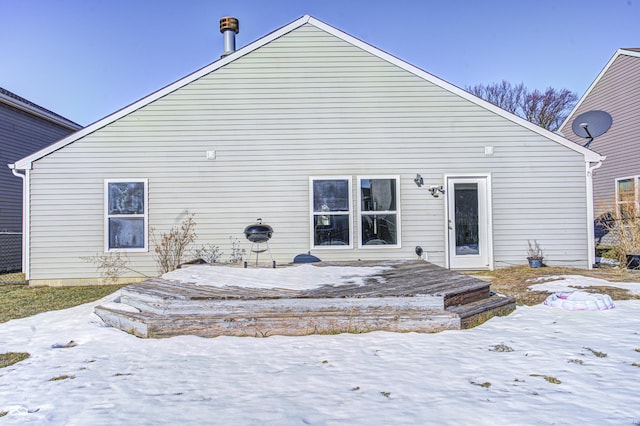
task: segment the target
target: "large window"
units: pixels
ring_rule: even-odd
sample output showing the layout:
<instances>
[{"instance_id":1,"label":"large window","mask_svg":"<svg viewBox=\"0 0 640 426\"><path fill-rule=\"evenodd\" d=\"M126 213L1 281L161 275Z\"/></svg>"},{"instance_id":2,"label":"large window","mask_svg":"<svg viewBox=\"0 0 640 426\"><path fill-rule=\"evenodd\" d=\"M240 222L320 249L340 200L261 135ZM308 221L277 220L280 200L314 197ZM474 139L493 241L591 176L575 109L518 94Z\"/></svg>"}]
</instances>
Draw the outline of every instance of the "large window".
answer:
<instances>
[{"instance_id":1,"label":"large window","mask_svg":"<svg viewBox=\"0 0 640 426\"><path fill-rule=\"evenodd\" d=\"M358 177L358 195L360 234L360 243L361 247L390 246L399 246L399 203L398 199L399 189L399 177Z\"/></svg>"},{"instance_id":2,"label":"large window","mask_svg":"<svg viewBox=\"0 0 640 426\"><path fill-rule=\"evenodd\" d=\"M351 210L352 203L351 198L351 177L311 177L310 186L312 213L312 235L313 247L320 248L327 247L347 248L352 247L351 219L352 215Z\"/></svg>"},{"instance_id":3,"label":"large window","mask_svg":"<svg viewBox=\"0 0 640 426\"><path fill-rule=\"evenodd\" d=\"M148 180L105 180L105 251L146 251L148 244L148 235L147 194Z\"/></svg>"},{"instance_id":4,"label":"large window","mask_svg":"<svg viewBox=\"0 0 640 426\"><path fill-rule=\"evenodd\" d=\"M638 186L639 179L638 175L633 177L629 177L616 179L616 207L618 215L625 217L633 217L637 216L639 203L638 196L639 189Z\"/></svg>"}]
</instances>

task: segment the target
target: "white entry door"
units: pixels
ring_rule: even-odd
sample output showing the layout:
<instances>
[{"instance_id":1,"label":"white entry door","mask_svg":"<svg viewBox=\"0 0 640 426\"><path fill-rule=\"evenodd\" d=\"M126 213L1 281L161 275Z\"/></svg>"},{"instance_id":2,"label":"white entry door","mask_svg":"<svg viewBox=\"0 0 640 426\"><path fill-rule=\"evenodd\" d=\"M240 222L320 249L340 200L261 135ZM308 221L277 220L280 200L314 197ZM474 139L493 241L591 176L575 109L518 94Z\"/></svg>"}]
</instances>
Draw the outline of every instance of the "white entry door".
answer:
<instances>
[{"instance_id":1,"label":"white entry door","mask_svg":"<svg viewBox=\"0 0 640 426\"><path fill-rule=\"evenodd\" d=\"M489 193L488 176L482 177L447 177L446 193L447 203L448 249L448 264L450 269L491 269L491 235L489 201Z\"/></svg>"}]
</instances>

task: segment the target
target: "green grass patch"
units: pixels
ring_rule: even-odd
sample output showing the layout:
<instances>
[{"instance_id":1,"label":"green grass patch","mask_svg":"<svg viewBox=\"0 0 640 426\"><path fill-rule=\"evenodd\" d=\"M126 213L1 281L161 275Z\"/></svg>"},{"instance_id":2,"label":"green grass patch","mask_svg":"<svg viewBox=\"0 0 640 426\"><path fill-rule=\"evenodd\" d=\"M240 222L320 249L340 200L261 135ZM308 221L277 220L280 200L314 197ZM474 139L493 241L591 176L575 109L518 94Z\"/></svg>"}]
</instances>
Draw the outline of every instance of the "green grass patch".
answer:
<instances>
[{"instance_id":1,"label":"green grass patch","mask_svg":"<svg viewBox=\"0 0 640 426\"><path fill-rule=\"evenodd\" d=\"M6 353L0 354L0 368L4 368L24 360L30 357L30 354L25 352L10 352Z\"/></svg>"},{"instance_id":2,"label":"green grass patch","mask_svg":"<svg viewBox=\"0 0 640 426\"><path fill-rule=\"evenodd\" d=\"M543 375L537 374L530 374L531 377L542 377L548 382L554 384L559 384L563 383L558 379L552 376Z\"/></svg>"},{"instance_id":3,"label":"green grass patch","mask_svg":"<svg viewBox=\"0 0 640 426\"><path fill-rule=\"evenodd\" d=\"M50 379L48 380L51 381L58 381L70 379L75 379L75 376L73 375L60 375L62 376L57 376Z\"/></svg>"},{"instance_id":4,"label":"green grass patch","mask_svg":"<svg viewBox=\"0 0 640 426\"><path fill-rule=\"evenodd\" d=\"M551 276L576 275L599 278L615 282L640 282L640 271L623 269L595 269L591 270L574 268L555 267L531 268L527 265L497 269L492 271L470 271L465 273L490 282L492 290L505 295L515 297L518 305L536 305L544 301L552 292L529 291L529 286L543 281L530 281L537 278L542 278ZM615 287L603 286L601 287L591 287L584 289L585 291L608 294L615 300L640 299L640 295L636 295L625 289ZM526 263L526 259L522 260Z\"/></svg>"},{"instance_id":5,"label":"green grass patch","mask_svg":"<svg viewBox=\"0 0 640 426\"><path fill-rule=\"evenodd\" d=\"M592 349L588 347L583 348L589 351L595 356L599 358L603 358L607 357L607 355L606 353L597 351Z\"/></svg>"},{"instance_id":6,"label":"green grass patch","mask_svg":"<svg viewBox=\"0 0 640 426\"><path fill-rule=\"evenodd\" d=\"M15 319L27 317L46 311L65 309L97 300L110 294L125 286L125 284L119 285L105 285L70 287L30 287L23 285L0 285L0 323Z\"/></svg>"},{"instance_id":7,"label":"green grass patch","mask_svg":"<svg viewBox=\"0 0 640 426\"><path fill-rule=\"evenodd\" d=\"M5 416L9 413L5 411L0 411L0 418Z\"/></svg>"}]
</instances>

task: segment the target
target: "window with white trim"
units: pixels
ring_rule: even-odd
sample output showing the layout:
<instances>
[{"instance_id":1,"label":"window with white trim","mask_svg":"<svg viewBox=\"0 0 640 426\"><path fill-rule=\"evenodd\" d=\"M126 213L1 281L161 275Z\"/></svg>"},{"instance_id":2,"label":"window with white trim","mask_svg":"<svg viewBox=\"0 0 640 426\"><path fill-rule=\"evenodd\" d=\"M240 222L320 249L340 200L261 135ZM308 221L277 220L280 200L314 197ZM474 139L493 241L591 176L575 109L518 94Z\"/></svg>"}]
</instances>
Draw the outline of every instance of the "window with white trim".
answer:
<instances>
[{"instance_id":1,"label":"window with white trim","mask_svg":"<svg viewBox=\"0 0 640 426\"><path fill-rule=\"evenodd\" d=\"M395 176L358 177L358 221L360 229L360 247L374 247L383 245L387 247L391 246L400 247L399 231L400 227L399 202L399 177Z\"/></svg>"},{"instance_id":2,"label":"window with white trim","mask_svg":"<svg viewBox=\"0 0 640 426\"><path fill-rule=\"evenodd\" d=\"M105 212L105 251L146 251L148 247L148 179L109 179L104 182Z\"/></svg>"},{"instance_id":3,"label":"window with white trim","mask_svg":"<svg viewBox=\"0 0 640 426\"><path fill-rule=\"evenodd\" d=\"M617 214L623 217L634 217L638 215L639 199L639 182L640 176L633 176L631 177L619 178L615 180L616 198L616 206Z\"/></svg>"},{"instance_id":4,"label":"window with white trim","mask_svg":"<svg viewBox=\"0 0 640 426\"><path fill-rule=\"evenodd\" d=\"M353 248L351 227L352 219L352 184L351 177L310 177L311 215L311 239L313 248Z\"/></svg>"}]
</instances>

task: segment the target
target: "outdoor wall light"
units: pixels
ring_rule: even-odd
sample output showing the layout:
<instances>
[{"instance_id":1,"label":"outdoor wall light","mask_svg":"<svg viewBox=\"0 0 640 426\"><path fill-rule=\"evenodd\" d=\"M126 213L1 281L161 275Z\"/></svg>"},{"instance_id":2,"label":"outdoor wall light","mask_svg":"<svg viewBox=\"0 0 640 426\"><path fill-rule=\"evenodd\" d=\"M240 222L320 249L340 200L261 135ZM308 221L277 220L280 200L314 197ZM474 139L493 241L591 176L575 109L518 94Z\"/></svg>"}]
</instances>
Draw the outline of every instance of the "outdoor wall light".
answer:
<instances>
[{"instance_id":1,"label":"outdoor wall light","mask_svg":"<svg viewBox=\"0 0 640 426\"><path fill-rule=\"evenodd\" d=\"M432 196L436 198L438 198L440 193L444 195L445 191L442 185L439 186L435 185L434 185L429 187L429 191Z\"/></svg>"},{"instance_id":2,"label":"outdoor wall light","mask_svg":"<svg viewBox=\"0 0 640 426\"><path fill-rule=\"evenodd\" d=\"M419 174L418 173L414 179L415 184L419 187L421 187L424 183L422 176Z\"/></svg>"}]
</instances>

